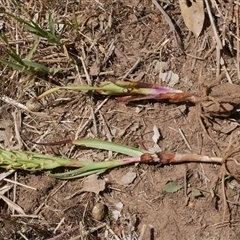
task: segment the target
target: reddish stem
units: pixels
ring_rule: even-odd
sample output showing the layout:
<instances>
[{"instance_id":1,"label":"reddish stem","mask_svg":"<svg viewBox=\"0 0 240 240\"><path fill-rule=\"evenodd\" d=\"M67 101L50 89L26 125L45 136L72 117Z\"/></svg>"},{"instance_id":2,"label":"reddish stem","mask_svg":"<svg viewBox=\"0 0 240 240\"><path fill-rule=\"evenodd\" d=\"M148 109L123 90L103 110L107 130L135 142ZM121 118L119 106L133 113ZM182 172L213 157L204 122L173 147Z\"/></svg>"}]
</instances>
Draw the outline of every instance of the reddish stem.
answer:
<instances>
[{"instance_id":1,"label":"reddish stem","mask_svg":"<svg viewBox=\"0 0 240 240\"><path fill-rule=\"evenodd\" d=\"M199 102L199 100L198 96L195 95L187 92L177 93L173 93L169 92L169 93L162 94L158 94L160 95L156 97L156 99L165 100L169 100L169 102L177 103L178 102L191 102L195 104L198 102Z\"/></svg>"},{"instance_id":2,"label":"reddish stem","mask_svg":"<svg viewBox=\"0 0 240 240\"><path fill-rule=\"evenodd\" d=\"M177 154L171 153L158 152L157 154L159 158L159 163L164 165L167 164L175 163L192 162L200 162L211 163L215 163L222 164L223 160L223 158L217 157L211 157L202 155L194 154L183 154L175 153Z\"/></svg>"}]
</instances>

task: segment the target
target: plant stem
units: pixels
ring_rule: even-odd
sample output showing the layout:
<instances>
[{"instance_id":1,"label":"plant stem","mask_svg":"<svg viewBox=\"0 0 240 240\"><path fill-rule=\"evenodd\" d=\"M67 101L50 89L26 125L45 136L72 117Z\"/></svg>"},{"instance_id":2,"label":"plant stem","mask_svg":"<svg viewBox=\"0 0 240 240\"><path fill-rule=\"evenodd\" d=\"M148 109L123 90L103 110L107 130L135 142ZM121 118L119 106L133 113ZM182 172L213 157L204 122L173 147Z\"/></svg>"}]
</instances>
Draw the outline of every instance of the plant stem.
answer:
<instances>
[{"instance_id":1,"label":"plant stem","mask_svg":"<svg viewBox=\"0 0 240 240\"><path fill-rule=\"evenodd\" d=\"M159 163L164 165L169 164L174 164L186 162L198 162L211 163L215 163L222 164L223 162L223 158L219 157L210 157L205 155L191 154L170 153L169 153L160 152L156 154L159 158Z\"/></svg>"}]
</instances>

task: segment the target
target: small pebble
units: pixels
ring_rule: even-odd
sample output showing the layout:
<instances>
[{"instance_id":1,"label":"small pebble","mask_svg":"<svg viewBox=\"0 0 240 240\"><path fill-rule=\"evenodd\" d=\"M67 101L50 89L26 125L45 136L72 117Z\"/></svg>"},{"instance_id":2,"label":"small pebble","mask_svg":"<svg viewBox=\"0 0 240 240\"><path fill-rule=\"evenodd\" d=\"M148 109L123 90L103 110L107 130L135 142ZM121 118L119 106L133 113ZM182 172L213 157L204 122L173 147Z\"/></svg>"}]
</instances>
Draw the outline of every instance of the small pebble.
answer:
<instances>
[{"instance_id":1,"label":"small pebble","mask_svg":"<svg viewBox=\"0 0 240 240\"><path fill-rule=\"evenodd\" d=\"M194 209L195 207L195 206L194 202L189 202L188 206L190 209Z\"/></svg>"},{"instance_id":2,"label":"small pebble","mask_svg":"<svg viewBox=\"0 0 240 240\"><path fill-rule=\"evenodd\" d=\"M107 210L107 209L106 205L105 205L101 203L97 203L97 205L96 203L92 210L92 216L95 220L99 220L100 221L105 217Z\"/></svg>"},{"instance_id":3,"label":"small pebble","mask_svg":"<svg viewBox=\"0 0 240 240\"><path fill-rule=\"evenodd\" d=\"M41 108L41 104L34 98L30 99L28 102L27 100L26 106L28 109L29 110L33 112L39 112Z\"/></svg>"}]
</instances>

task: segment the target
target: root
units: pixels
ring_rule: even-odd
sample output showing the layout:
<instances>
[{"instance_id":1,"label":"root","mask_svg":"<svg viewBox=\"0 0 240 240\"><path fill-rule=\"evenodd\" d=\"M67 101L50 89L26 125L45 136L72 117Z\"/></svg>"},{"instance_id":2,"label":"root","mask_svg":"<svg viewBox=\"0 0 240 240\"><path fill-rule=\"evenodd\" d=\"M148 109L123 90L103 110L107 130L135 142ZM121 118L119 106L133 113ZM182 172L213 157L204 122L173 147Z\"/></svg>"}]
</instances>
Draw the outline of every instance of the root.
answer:
<instances>
[{"instance_id":1,"label":"root","mask_svg":"<svg viewBox=\"0 0 240 240\"><path fill-rule=\"evenodd\" d=\"M226 218L226 214L228 207L226 194L225 183L226 167L224 163L222 166L221 176L222 175L221 179L222 179L221 183L222 191L223 205L223 209L222 222L224 222Z\"/></svg>"},{"instance_id":2,"label":"root","mask_svg":"<svg viewBox=\"0 0 240 240\"><path fill-rule=\"evenodd\" d=\"M237 154L235 153L240 153L240 147L237 140L233 141L233 135L231 135L230 138L228 146L225 151L223 156L222 163L222 169L221 174L222 184L221 182L222 189L223 207L223 211L222 222L224 222L226 218L227 208L230 213L229 206L227 200L225 185L225 177L227 173L230 173L235 179L239 179L240 172L237 171L238 174L232 172L229 168L231 166L228 166L230 162L239 167L237 168L234 167L234 169L238 170L239 169L240 171L240 166L239 162L233 157ZM233 148L232 145L235 145Z\"/></svg>"},{"instance_id":3,"label":"root","mask_svg":"<svg viewBox=\"0 0 240 240\"><path fill-rule=\"evenodd\" d=\"M207 119L202 112L201 105L202 104L198 104L197 106L198 118L199 123L208 139L213 142L213 143L218 151L219 154L221 152L216 142L210 135L203 121L204 118L207 122L208 121Z\"/></svg>"}]
</instances>

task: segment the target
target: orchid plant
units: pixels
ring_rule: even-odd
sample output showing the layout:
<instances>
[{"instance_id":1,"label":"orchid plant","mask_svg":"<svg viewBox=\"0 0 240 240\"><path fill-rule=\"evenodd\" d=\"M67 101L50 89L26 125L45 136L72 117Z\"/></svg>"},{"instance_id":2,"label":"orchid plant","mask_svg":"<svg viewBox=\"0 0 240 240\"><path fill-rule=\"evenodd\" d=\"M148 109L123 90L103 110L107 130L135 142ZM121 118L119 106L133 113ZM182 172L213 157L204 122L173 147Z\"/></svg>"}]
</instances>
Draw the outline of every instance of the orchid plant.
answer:
<instances>
[{"instance_id":1,"label":"orchid plant","mask_svg":"<svg viewBox=\"0 0 240 240\"><path fill-rule=\"evenodd\" d=\"M85 85L87 86L61 86L50 89L38 96L37 101L51 94L60 90L85 91L93 91L103 95L117 96L116 97L118 101L127 102L150 99L168 100L171 102L189 102L198 103L198 98L193 94L179 90L154 84L145 83L141 82L136 82L128 80L114 80L110 81L101 82L98 87L91 86Z\"/></svg>"},{"instance_id":2,"label":"orchid plant","mask_svg":"<svg viewBox=\"0 0 240 240\"><path fill-rule=\"evenodd\" d=\"M46 170L50 171L56 168L61 167L76 168L76 169L63 172L64 173L50 173L50 176L62 179L72 179L79 178L93 174L100 174L110 169L135 163L150 163L162 165L173 163L190 162L188 161L204 162L217 163L221 164L223 162L223 158L203 156L195 154L188 154L168 153L160 152L156 153L145 150L107 141L94 139L79 139L75 140L67 140L51 143L39 143L37 144L44 145L75 144L87 148L91 148L112 151L128 156L121 159L113 159L101 162L92 162L85 159L78 159L62 158L33 152L23 151L14 151L0 150L0 167L8 170L11 169L19 169L31 171L37 171Z\"/></svg>"}]
</instances>

